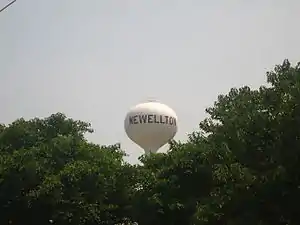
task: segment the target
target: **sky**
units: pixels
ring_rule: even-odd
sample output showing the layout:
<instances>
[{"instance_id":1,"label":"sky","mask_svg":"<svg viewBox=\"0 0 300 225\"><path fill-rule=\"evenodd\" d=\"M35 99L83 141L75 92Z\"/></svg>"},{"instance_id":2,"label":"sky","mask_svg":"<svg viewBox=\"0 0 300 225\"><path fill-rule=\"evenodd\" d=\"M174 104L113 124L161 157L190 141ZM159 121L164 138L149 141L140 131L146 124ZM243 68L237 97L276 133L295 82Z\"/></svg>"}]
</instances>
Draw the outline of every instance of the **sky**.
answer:
<instances>
[{"instance_id":1,"label":"sky","mask_svg":"<svg viewBox=\"0 0 300 225\"><path fill-rule=\"evenodd\" d=\"M46 117L57 112L63 112L69 117L91 123L95 131L88 139L101 145L112 144L119 142L128 155L126 159L131 163L136 163L143 151L128 139L124 131L124 119L127 111L136 104L154 98L168 105L176 111L178 118L178 132L174 140L186 140L189 133L198 130L198 124L206 117L205 108L212 106L218 95L227 93L231 88L246 85L255 88L266 83L265 73L287 58L294 64L300 60L299 42L300 0L255 0L251 1L223 0L202 1L198 0L96 0L17 0L16 3L0 14L0 97L1 105L0 122L8 124L18 118ZM7 4L8 0L0 0L0 7ZM164 146L161 151L166 151L168 146Z\"/></svg>"}]
</instances>

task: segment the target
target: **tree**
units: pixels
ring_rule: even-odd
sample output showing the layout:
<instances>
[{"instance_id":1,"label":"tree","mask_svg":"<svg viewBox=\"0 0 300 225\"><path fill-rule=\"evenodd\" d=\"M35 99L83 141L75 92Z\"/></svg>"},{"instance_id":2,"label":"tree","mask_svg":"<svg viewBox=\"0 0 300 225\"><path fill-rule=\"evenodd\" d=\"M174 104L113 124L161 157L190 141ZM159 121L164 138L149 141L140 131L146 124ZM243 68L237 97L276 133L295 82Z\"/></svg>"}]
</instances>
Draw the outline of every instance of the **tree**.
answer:
<instances>
[{"instance_id":1,"label":"tree","mask_svg":"<svg viewBox=\"0 0 300 225\"><path fill-rule=\"evenodd\" d=\"M286 59L282 65L275 66L275 70L267 73L268 87L263 86L257 90L251 90L248 86L237 89L233 87L227 95L220 95L212 108L207 109L209 117L200 123L200 130L192 133L186 143L171 142L171 151L167 154L160 154L140 158L144 165L139 168L139 186L136 190L134 205L135 219L142 225L158 224L237 225L251 225L255 224L266 225L295 225L300 223L298 205L300 198L299 188L300 184L300 154L298 149L300 145L300 64L294 67Z\"/></svg>"},{"instance_id":2,"label":"tree","mask_svg":"<svg viewBox=\"0 0 300 225\"><path fill-rule=\"evenodd\" d=\"M248 87L234 88L226 95L220 95L214 105L206 110L210 116L200 123L200 129L190 134L187 143L170 141L170 151L165 154L156 154L140 157L142 165L128 165L123 160L124 155L119 145L101 146L90 143L85 139L84 134L92 131L89 124L67 118L62 114L54 114L47 118L28 120L20 119L7 126L0 125L0 224L33 225L50 223L82 225L87 224L131 224L134 220L140 225L175 225L179 224L202 225L296 225L300 224L298 205L300 198L300 147L300 63L293 67L286 59L282 65L275 66L275 70L267 73L268 86L263 86L256 90L252 90Z\"/></svg>"},{"instance_id":3,"label":"tree","mask_svg":"<svg viewBox=\"0 0 300 225\"><path fill-rule=\"evenodd\" d=\"M205 148L205 139L199 136L191 135L188 143L182 144L174 141L170 143L171 147L168 154L157 154L149 156L144 156L140 158L144 165L139 168L140 175L138 181L139 187L136 192L134 204L134 219L141 225L147 225L154 224L161 225L191 224L197 208L197 203L203 196L207 196L210 191L212 183L211 167L207 159L207 152ZM197 145L192 141L197 139Z\"/></svg>"},{"instance_id":4,"label":"tree","mask_svg":"<svg viewBox=\"0 0 300 225\"><path fill-rule=\"evenodd\" d=\"M300 95L300 63L293 68L287 59L280 65L276 66L274 70L266 74L269 87L262 87L258 90L252 90L248 87L243 87L239 89L233 89L226 95L220 95L214 107L207 109L210 117L200 124L202 132L206 134L209 146L222 155L228 155L222 164L213 166L218 169L214 171L215 187L212 191L208 200L199 205L197 217L201 224L226 224L230 225L249 224L286 224L300 224L297 204L300 199L299 187L300 183L299 161L300 157L299 149L300 143L300 107L299 103Z\"/></svg>"},{"instance_id":5,"label":"tree","mask_svg":"<svg viewBox=\"0 0 300 225\"><path fill-rule=\"evenodd\" d=\"M58 113L44 119L38 119L28 120L20 119L7 126L2 125L0 135L0 149L1 153L0 168L0 224L32 225L53 223L58 224L111 224L120 223L128 220L129 198L131 183L131 167L125 164L122 159L124 154L120 149L120 145L100 146L90 143L84 138L84 133L93 131L88 123L67 119L65 115Z\"/></svg>"}]
</instances>

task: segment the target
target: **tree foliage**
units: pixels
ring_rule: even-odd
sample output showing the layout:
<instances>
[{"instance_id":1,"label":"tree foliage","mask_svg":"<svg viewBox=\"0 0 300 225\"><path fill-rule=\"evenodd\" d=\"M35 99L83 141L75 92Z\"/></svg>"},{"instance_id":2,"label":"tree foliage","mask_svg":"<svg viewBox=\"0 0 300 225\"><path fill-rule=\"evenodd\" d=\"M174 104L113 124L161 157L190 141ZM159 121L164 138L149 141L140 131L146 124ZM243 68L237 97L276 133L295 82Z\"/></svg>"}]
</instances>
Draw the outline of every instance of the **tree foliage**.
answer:
<instances>
[{"instance_id":1,"label":"tree foliage","mask_svg":"<svg viewBox=\"0 0 300 225\"><path fill-rule=\"evenodd\" d=\"M124 153L118 144L110 146L101 146L88 142L85 138L85 134L92 131L90 124L66 118L62 113L54 114L47 118L27 120L19 119L9 125L0 125L0 224L34 225L51 223L79 225L108 224L131 224L136 221L139 225L220 225L300 225L298 205L300 198L300 128L300 63L293 67L287 59L281 65L277 65L274 70L267 73L267 86L262 86L257 90L253 90L248 87L232 88L227 95L220 95L214 105L206 110L208 117L200 123L199 130L191 133L185 143L171 141L169 152L140 157L142 165L129 165L123 161Z\"/></svg>"},{"instance_id":2,"label":"tree foliage","mask_svg":"<svg viewBox=\"0 0 300 225\"><path fill-rule=\"evenodd\" d=\"M8 126L4 126L0 135L1 156L0 173L1 177L0 189L1 225L7 223L28 225L39 224L47 224L53 220L56 224L112 224L126 219L126 209L129 200L126 192L130 191L131 182L125 182L126 173L123 174L125 166L122 159L123 155L119 145L107 146L99 146L88 142L84 137L85 132L92 132L89 124L79 121L68 119L62 114L57 113L45 119L35 119L27 121L23 119L19 119Z\"/></svg>"},{"instance_id":3,"label":"tree foliage","mask_svg":"<svg viewBox=\"0 0 300 225\"><path fill-rule=\"evenodd\" d=\"M225 225L256 224L267 225L282 224L299 224L297 203L299 199L300 173L298 169L300 165L298 148L300 144L299 140L300 112L300 64L294 67L286 59L282 65L275 66L275 70L267 73L268 87L263 86L256 90L252 90L248 87L234 88L226 95L220 95L214 105L206 110L209 117L200 123L200 129L189 136L189 140L184 144L172 142L169 154L151 156L150 158L142 159L144 163L143 170L147 170L152 176L152 181L148 185L149 179L145 180L147 188L141 190L137 196L142 206L134 207L138 212L140 224L201 224L214 225L221 224ZM141 207L147 205L146 211Z\"/></svg>"}]
</instances>

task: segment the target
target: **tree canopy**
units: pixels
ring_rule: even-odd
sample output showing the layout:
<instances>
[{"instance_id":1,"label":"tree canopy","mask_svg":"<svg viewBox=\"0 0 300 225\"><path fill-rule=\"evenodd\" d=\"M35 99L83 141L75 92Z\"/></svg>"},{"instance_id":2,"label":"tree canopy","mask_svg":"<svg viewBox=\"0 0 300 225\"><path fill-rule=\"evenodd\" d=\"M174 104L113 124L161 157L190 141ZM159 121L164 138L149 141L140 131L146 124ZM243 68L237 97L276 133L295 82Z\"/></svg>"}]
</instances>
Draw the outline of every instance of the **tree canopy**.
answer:
<instances>
[{"instance_id":1,"label":"tree canopy","mask_svg":"<svg viewBox=\"0 0 300 225\"><path fill-rule=\"evenodd\" d=\"M118 144L107 146L101 146L91 143L85 138L85 134L93 131L90 124L68 118L60 112L43 119L35 118L30 120L18 119L10 124L0 126L0 224L33 225L47 224L72 225L114 224L165 225L257 225L300 225L298 205L300 198L300 63L293 67L287 59L281 65L275 66L274 70L267 73L267 86L261 86L257 91L248 87L232 88L227 95L220 95L212 107L205 109L209 116L200 123L199 129L191 133L186 142L171 141L169 151L140 157L141 165L130 165L123 160L125 153Z\"/></svg>"}]
</instances>

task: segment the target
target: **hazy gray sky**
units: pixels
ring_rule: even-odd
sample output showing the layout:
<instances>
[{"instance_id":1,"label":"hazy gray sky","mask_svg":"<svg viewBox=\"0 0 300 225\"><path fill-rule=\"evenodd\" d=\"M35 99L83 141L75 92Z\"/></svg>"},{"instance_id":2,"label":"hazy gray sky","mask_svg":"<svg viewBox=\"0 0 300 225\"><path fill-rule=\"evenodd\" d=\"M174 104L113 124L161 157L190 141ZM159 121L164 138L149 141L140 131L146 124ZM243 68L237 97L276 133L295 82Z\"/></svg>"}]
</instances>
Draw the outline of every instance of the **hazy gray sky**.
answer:
<instances>
[{"instance_id":1,"label":"hazy gray sky","mask_svg":"<svg viewBox=\"0 0 300 225\"><path fill-rule=\"evenodd\" d=\"M172 107L177 112L179 119L179 131L175 139L186 140L186 134L198 129L198 124L205 116L205 108L213 103L218 94L227 92L231 87L245 85L257 87L265 82L265 72L288 57L293 64L300 60L299 42L300 0L255 0L251 1L217 0L212 1L188 0L61 0L18 0L15 4L0 14L0 71L1 122L8 123L20 117L30 118L48 116L52 113L63 112L68 116L90 122L95 130L94 134L88 137L91 141L102 144L113 144L119 141L130 156L128 161L135 162L142 151L126 137L123 126L124 117L130 107L151 97L156 98ZM0 0L0 6L4 6L9 1Z\"/></svg>"}]
</instances>

